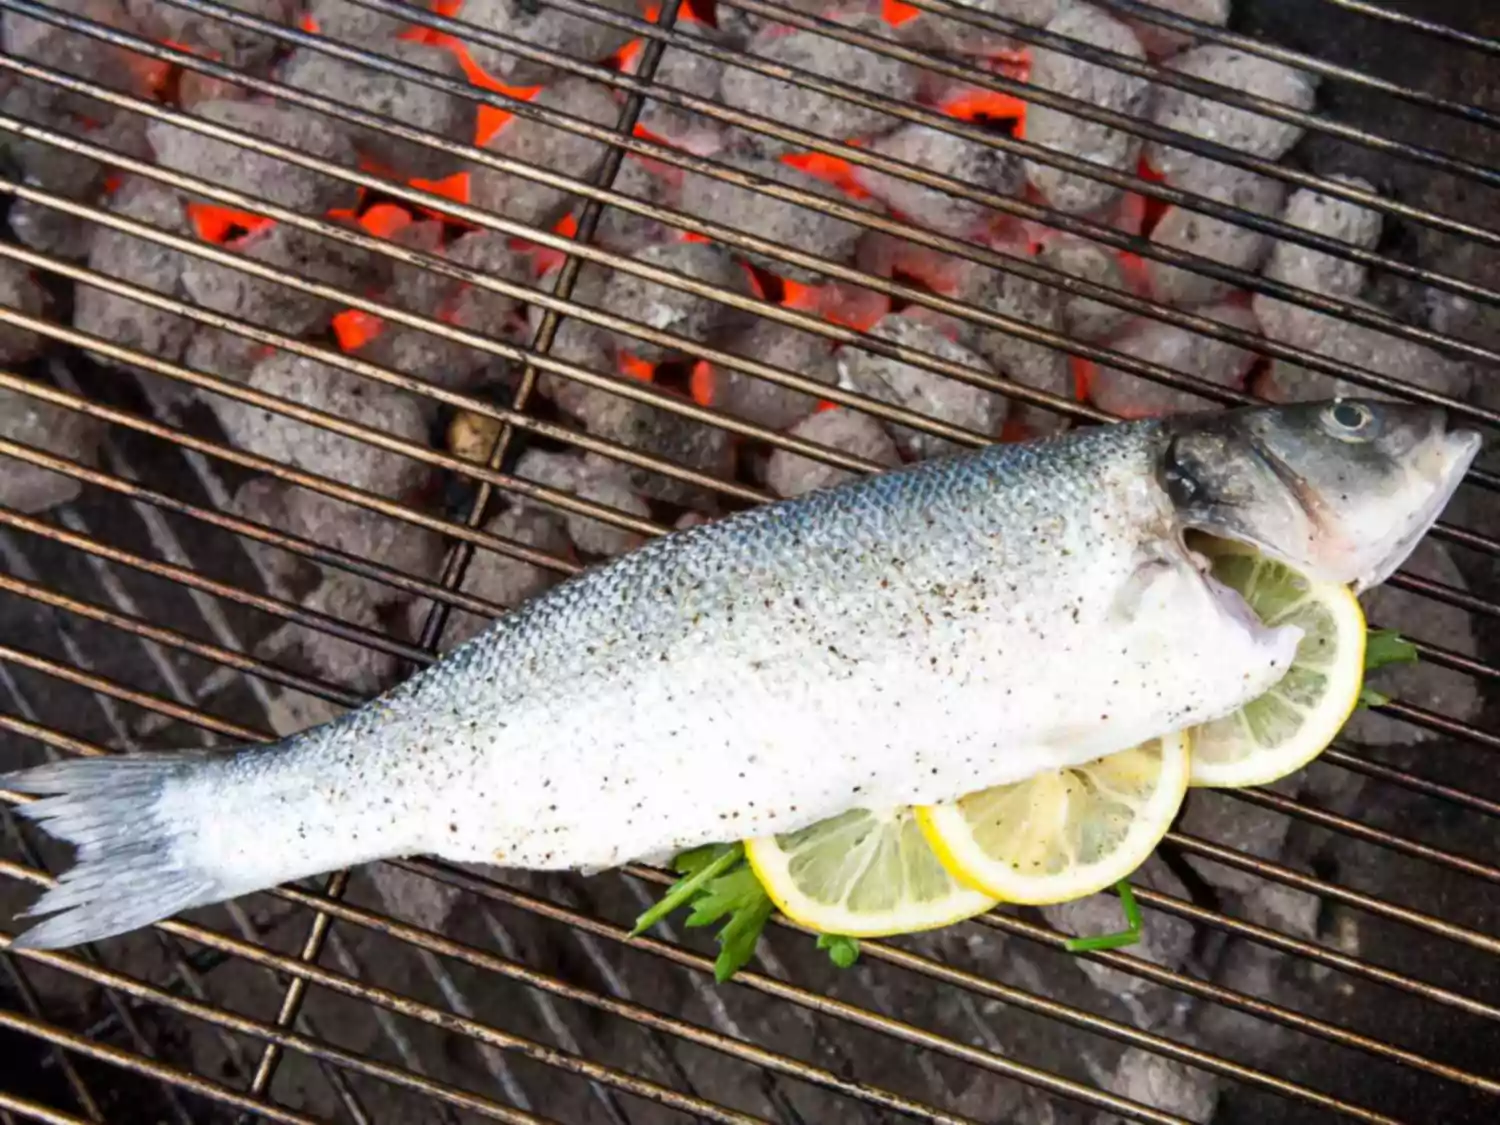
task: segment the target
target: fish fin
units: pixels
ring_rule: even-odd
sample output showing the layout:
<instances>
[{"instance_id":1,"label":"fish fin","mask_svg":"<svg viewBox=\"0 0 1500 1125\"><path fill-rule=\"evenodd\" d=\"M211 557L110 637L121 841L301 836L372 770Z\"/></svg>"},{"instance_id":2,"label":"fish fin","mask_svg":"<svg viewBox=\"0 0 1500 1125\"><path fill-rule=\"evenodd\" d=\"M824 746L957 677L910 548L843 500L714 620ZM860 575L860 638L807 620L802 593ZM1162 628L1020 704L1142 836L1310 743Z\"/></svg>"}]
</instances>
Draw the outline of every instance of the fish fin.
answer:
<instances>
[{"instance_id":1,"label":"fish fin","mask_svg":"<svg viewBox=\"0 0 1500 1125\"><path fill-rule=\"evenodd\" d=\"M1181 565L1179 561L1162 554L1153 553L1144 559L1124 581L1111 603L1109 612L1112 623L1126 625L1134 621L1148 595L1159 582L1177 573Z\"/></svg>"},{"instance_id":2,"label":"fish fin","mask_svg":"<svg viewBox=\"0 0 1500 1125\"><path fill-rule=\"evenodd\" d=\"M179 832L157 811L157 805L168 784L196 768L208 755L191 754L141 755L60 761L17 773L0 775L0 787L40 797L17 811L77 847L76 863L22 917L51 916L12 940L19 948L55 949L106 938L145 926L187 908L225 897L214 876L184 861Z\"/></svg>"}]
</instances>

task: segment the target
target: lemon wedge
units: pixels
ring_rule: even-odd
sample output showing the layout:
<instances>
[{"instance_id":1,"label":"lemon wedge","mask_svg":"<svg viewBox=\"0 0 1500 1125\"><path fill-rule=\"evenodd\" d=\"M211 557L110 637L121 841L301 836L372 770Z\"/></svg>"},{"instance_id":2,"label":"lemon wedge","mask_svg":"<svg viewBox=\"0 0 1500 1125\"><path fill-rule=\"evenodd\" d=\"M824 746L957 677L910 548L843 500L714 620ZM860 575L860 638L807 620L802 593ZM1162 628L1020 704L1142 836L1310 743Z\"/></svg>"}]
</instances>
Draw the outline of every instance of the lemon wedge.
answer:
<instances>
[{"instance_id":1,"label":"lemon wedge","mask_svg":"<svg viewBox=\"0 0 1500 1125\"><path fill-rule=\"evenodd\" d=\"M1231 715L1194 728L1191 785L1207 787L1239 787L1269 783L1300 769L1324 750L1343 727L1359 700L1364 678L1367 627L1361 607L1352 591L1344 585L1314 582L1281 564L1236 543L1214 541L1194 545L1210 559L1213 578L1238 592L1262 621L1271 626L1298 625L1305 632L1289 672L1271 689Z\"/></svg>"},{"instance_id":2,"label":"lemon wedge","mask_svg":"<svg viewBox=\"0 0 1500 1125\"><path fill-rule=\"evenodd\" d=\"M853 809L795 832L744 841L745 854L757 878L778 909L787 917L820 933L859 937L877 937L939 928L982 913L996 904L994 898L967 887L950 875L928 844L910 808L881 811Z\"/></svg>"},{"instance_id":3,"label":"lemon wedge","mask_svg":"<svg viewBox=\"0 0 1500 1125\"><path fill-rule=\"evenodd\" d=\"M1185 796L1191 766L1190 739L1181 731L1078 766L1051 770L1017 783L990 788L946 804L917 808L916 815L923 832L945 868L976 891L1012 903L1047 904L1069 901L1098 892L1128 876L1145 861L1170 826Z\"/></svg>"}]
</instances>

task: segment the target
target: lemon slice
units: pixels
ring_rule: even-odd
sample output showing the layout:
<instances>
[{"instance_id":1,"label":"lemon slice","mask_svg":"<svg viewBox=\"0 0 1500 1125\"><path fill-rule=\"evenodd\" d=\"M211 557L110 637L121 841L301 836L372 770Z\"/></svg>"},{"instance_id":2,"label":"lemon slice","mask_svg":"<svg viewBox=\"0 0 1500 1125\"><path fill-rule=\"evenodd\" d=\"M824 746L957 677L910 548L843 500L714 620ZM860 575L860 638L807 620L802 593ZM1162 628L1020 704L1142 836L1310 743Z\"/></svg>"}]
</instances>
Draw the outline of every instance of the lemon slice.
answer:
<instances>
[{"instance_id":1,"label":"lemon slice","mask_svg":"<svg viewBox=\"0 0 1500 1125\"><path fill-rule=\"evenodd\" d=\"M934 929L980 914L995 905L995 899L968 888L953 878L935 856L909 808L884 811L851 810L793 833L747 840L744 845L748 861L769 897L784 915L818 932L856 937L875 937Z\"/></svg>"},{"instance_id":2,"label":"lemon slice","mask_svg":"<svg viewBox=\"0 0 1500 1125\"><path fill-rule=\"evenodd\" d=\"M1093 894L1128 876L1145 861L1170 826L1184 798L1191 766L1190 739L1181 731L1075 767L1051 770L1018 783L989 788L948 804L918 808L916 814L923 831L944 866L967 885L1004 901L1028 904L1060 903Z\"/></svg>"},{"instance_id":3,"label":"lemon slice","mask_svg":"<svg viewBox=\"0 0 1500 1125\"><path fill-rule=\"evenodd\" d=\"M1358 702L1363 683L1367 626L1354 592L1344 585L1313 582L1285 565L1255 553L1252 549L1223 541L1194 544L1210 558L1214 578L1241 594L1260 619L1270 626L1298 625L1305 634L1289 671L1274 687L1233 714L1194 728L1191 784L1196 786L1239 787L1269 783L1298 770L1324 750L1343 727Z\"/></svg>"}]
</instances>

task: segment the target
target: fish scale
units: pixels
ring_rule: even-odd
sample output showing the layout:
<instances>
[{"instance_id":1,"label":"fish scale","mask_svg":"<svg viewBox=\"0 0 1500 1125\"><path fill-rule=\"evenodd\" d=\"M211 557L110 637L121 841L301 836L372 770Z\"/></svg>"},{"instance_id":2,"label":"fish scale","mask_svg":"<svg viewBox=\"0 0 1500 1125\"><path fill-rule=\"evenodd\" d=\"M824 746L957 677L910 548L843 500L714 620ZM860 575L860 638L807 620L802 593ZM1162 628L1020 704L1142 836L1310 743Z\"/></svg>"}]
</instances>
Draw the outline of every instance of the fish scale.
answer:
<instances>
[{"instance_id":1,"label":"fish scale","mask_svg":"<svg viewBox=\"0 0 1500 1125\"><path fill-rule=\"evenodd\" d=\"M416 853L534 868L603 868L711 842L793 831L850 809L929 804L1093 759L1231 712L1275 683L1292 661L1300 631L1266 628L1207 579L1181 540L1187 505L1209 522L1226 518L1204 503L1221 495L1232 518L1246 519L1262 498L1279 533L1289 520L1288 475L1268 463L1278 429L1243 437L1265 418L1286 429L1330 424L1302 408L1217 414L1210 421L1124 424L929 461L671 535L555 587L382 698L281 744L222 755L150 758L114 773L108 760L43 766L8 783L43 796L27 813L80 845L80 862L41 906L62 913L28 933L26 941L56 944L135 927L167 913L364 861ZM1326 460L1349 501L1348 455L1339 441L1318 439L1308 473ZM1383 518L1376 539L1410 529L1401 520L1432 507L1429 484ZM1395 489L1368 466L1370 494L1388 506ZM1187 488L1199 445L1213 455ZM131 808L129 829L103 813ZM110 891L122 879L137 890L129 899ZM1318 541L1301 525L1289 539Z\"/></svg>"}]
</instances>

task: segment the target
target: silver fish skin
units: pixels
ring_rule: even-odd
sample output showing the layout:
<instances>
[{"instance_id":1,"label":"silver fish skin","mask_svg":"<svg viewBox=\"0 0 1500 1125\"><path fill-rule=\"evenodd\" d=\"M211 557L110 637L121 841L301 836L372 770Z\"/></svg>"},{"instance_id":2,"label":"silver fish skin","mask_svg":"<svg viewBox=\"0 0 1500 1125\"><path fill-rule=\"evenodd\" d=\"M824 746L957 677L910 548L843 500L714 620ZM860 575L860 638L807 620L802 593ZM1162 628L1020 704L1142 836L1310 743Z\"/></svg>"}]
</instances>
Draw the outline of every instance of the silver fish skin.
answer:
<instances>
[{"instance_id":1,"label":"silver fish skin","mask_svg":"<svg viewBox=\"0 0 1500 1125\"><path fill-rule=\"evenodd\" d=\"M1277 681L1291 661L1301 634L1263 628L1236 596L1209 580L1182 537L1193 526L1255 543L1318 575L1349 582L1389 573L1437 516L1478 448L1476 436L1449 431L1437 410L1345 401L1110 426L923 463L672 535L552 589L395 690L333 722L274 745L238 751L62 762L0 779L9 788L42 796L23 812L79 848L78 862L31 911L48 917L18 940L49 949L127 931L179 911L370 860L421 853L531 868L601 868L706 843L790 831L848 809L936 802L1114 752L1233 711Z\"/></svg>"}]
</instances>

